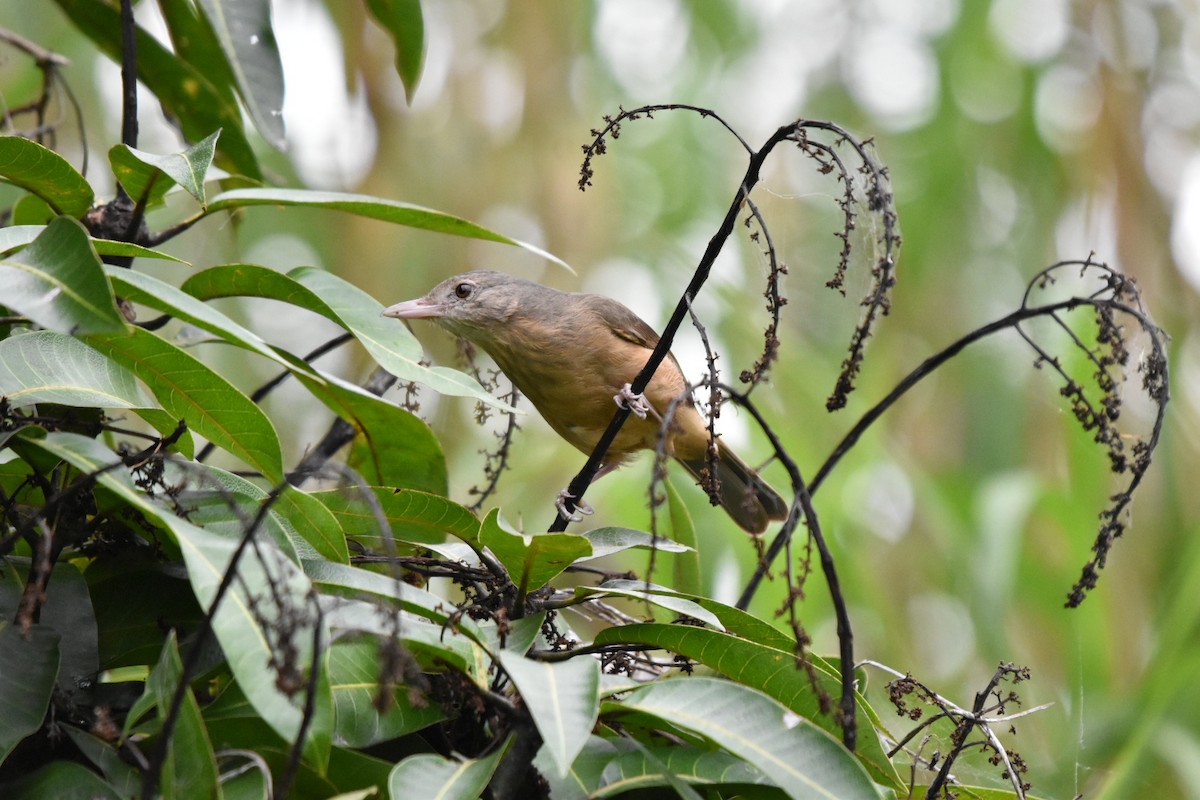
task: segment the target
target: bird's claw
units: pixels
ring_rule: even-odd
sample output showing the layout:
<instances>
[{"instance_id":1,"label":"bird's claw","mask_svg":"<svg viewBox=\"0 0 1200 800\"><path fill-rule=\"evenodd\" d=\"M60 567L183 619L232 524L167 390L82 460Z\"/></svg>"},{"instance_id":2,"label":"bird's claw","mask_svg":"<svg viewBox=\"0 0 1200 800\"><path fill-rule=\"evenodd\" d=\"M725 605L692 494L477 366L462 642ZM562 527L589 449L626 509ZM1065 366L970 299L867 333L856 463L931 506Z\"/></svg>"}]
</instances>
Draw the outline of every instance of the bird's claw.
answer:
<instances>
[{"instance_id":1,"label":"bird's claw","mask_svg":"<svg viewBox=\"0 0 1200 800\"><path fill-rule=\"evenodd\" d=\"M645 419L652 409L646 400L644 394L635 394L632 390L631 384L626 383L618 393L613 397L614 401L618 407L628 410L641 419Z\"/></svg>"},{"instance_id":2,"label":"bird's claw","mask_svg":"<svg viewBox=\"0 0 1200 800\"><path fill-rule=\"evenodd\" d=\"M582 515L594 515L594 508L582 500L576 500L574 496L569 491L569 489L562 489L555 502L555 505L561 518L569 522L577 523L582 521ZM575 512L568 509L568 501L573 501Z\"/></svg>"}]
</instances>

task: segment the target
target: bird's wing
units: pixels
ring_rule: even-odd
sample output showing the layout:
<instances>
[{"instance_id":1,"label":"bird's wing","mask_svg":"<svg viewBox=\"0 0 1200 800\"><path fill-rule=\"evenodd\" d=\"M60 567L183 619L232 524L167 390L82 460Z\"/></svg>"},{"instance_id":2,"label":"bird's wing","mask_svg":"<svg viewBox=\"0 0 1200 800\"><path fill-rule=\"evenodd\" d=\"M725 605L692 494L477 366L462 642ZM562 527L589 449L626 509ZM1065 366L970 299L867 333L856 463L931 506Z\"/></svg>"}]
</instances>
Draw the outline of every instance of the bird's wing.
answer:
<instances>
[{"instance_id":1,"label":"bird's wing","mask_svg":"<svg viewBox=\"0 0 1200 800\"><path fill-rule=\"evenodd\" d=\"M635 313L619 302L603 296L595 295L597 301L594 307L614 334L619 338L643 348L647 351L636 366L639 370L661 339L658 333ZM686 381L681 368L673 353L668 353L665 370L660 368L657 379L665 381L669 387L669 397L673 398L682 388Z\"/></svg>"},{"instance_id":2,"label":"bird's wing","mask_svg":"<svg viewBox=\"0 0 1200 800\"><path fill-rule=\"evenodd\" d=\"M597 295L595 308L614 334L620 338L650 350L658 344L660 337L648 324L623 304L609 298Z\"/></svg>"}]
</instances>

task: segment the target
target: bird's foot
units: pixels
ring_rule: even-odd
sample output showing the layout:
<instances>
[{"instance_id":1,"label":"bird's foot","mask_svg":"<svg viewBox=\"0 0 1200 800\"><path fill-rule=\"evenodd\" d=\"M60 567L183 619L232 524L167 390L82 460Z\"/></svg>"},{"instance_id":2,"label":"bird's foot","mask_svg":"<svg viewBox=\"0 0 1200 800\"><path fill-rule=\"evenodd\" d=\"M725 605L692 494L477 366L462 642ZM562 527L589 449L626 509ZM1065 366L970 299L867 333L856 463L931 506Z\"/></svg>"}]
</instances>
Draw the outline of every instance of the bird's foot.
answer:
<instances>
[{"instance_id":1,"label":"bird's foot","mask_svg":"<svg viewBox=\"0 0 1200 800\"><path fill-rule=\"evenodd\" d=\"M594 508L582 500L576 500L574 496L569 491L569 489L564 488L558 495L555 504L559 514L565 521L577 523L581 521L583 515L589 516L594 514ZM575 509L574 512L568 509L568 501L572 501Z\"/></svg>"},{"instance_id":2,"label":"bird's foot","mask_svg":"<svg viewBox=\"0 0 1200 800\"><path fill-rule=\"evenodd\" d=\"M646 419L647 415L653 410L645 398L644 394L634 394L630 383L626 383L622 388L620 392L613 397L614 401L618 407L628 410L641 419Z\"/></svg>"}]
</instances>

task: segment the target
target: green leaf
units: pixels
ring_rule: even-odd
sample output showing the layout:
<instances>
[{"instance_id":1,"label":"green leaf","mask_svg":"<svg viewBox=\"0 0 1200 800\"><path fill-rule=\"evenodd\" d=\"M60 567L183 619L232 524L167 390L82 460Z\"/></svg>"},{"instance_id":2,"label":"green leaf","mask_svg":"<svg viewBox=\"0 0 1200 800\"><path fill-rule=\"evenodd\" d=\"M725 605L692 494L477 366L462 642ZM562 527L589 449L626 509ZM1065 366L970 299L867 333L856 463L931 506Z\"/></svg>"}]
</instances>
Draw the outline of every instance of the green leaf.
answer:
<instances>
[{"instance_id":1,"label":"green leaf","mask_svg":"<svg viewBox=\"0 0 1200 800\"><path fill-rule=\"evenodd\" d=\"M81 692L80 687L90 685L99 669L98 656L98 629L89 589L79 568L72 562L60 562L55 566L53 576L54 591L48 591L41 609L39 622L60 634L58 680L58 687L69 695ZM80 697L88 697L89 693L83 693Z\"/></svg>"},{"instance_id":2,"label":"green leaf","mask_svg":"<svg viewBox=\"0 0 1200 800\"><path fill-rule=\"evenodd\" d=\"M507 752L512 742L511 737L505 744L483 759L467 759L459 761L432 754L421 754L407 757L395 766L389 776L388 787L391 798L435 798L439 800L479 800L500 761Z\"/></svg>"},{"instance_id":3,"label":"green leaf","mask_svg":"<svg viewBox=\"0 0 1200 800\"><path fill-rule=\"evenodd\" d=\"M277 511L295 530L299 536L322 556L336 563L349 563L349 553L345 535L334 515L318 500L296 487L290 486L283 491L276 504Z\"/></svg>"},{"instance_id":4,"label":"green leaf","mask_svg":"<svg viewBox=\"0 0 1200 800\"><path fill-rule=\"evenodd\" d=\"M240 108L213 85L207 74L171 52L139 26L136 36L138 78L158 99L168 117L177 120L187 141L200 141L214 131L222 130L219 157L236 172L257 180L263 178L257 159L244 131ZM90 38L111 59L119 65L122 57L120 16L116 6L94 0L54 0L82 33Z\"/></svg>"},{"instance_id":5,"label":"green leaf","mask_svg":"<svg viewBox=\"0 0 1200 800\"><path fill-rule=\"evenodd\" d=\"M23 250L0 261L0 281L4 286L3 302L5 306L29 318L43 327L65 333L119 332L126 330L126 323L117 309L112 291L104 277L98 257L83 226L78 221L58 216Z\"/></svg>"},{"instance_id":6,"label":"green leaf","mask_svg":"<svg viewBox=\"0 0 1200 800\"><path fill-rule=\"evenodd\" d=\"M786 706L796 714L818 725L833 735L841 733L832 715L822 712L822 702L817 690L836 697L840 692L840 675L822 660L811 659L813 672L820 682L814 690L814 677L799 663L793 650L784 651L722 632L691 626L655 624L632 624L607 628L598 632L594 641L596 645L623 644L647 645L681 655L698 662L744 685L763 692ZM859 697L859 756L877 782L900 789L901 782L872 728L871 722L862 711L866 701Z\"/></svg>"},{"instance_id":7,"label":"green leaf","mask_svg":"<svg viewBox=\"0 0 1200 800\"><path fill-rule=\"evenodd\" d=\"M90 242L100 256L117 256L140 257L168 260L178 263L189 264L184 260L164 252L125 242L92 238ZM4 253L24 247L30 243L45 230L46 225L11 225L0 229L0 253Z\"/></svg>"},{"instance_id":8,"label":"green leaf","mask_svg":"<svg viewBox=\"0 0 1200 800\"><path fill-rule=\"evenodd\" d=\"M0 763L4 762L15 747L27 736L39 730L47 712L59 669L60 651L60 634L45 626L37 625L31 627L27 637L7 618L0 621ZM12 568L0 561L0 567L7 571Z\"/></svg>"},{"instance_id":9,"label":"green leaf","mask_svg":"<svg viewBox=\"0 0 1200 800\"><path fill-rule=\"evenodd\" d=\"M326 594L348 597L358 597L368 594L394 601L404 611L421 616L440 624L449 622L451 611L446 610L445 598L384 574L349 565L332 563L324 560L308 559L302 563L306 576ZM471 631L476 629L468 622L461 630Z\"/></svg>"},{"instance_id":10,"label":"green leaf","mask_svg":"<svg viewBox=\"0 0 1200 800\"><path fill-rule=\"evenodd\" d=\"M440 707L424 697L416 687L402 685L405 676L395 676L387 688L386 707L381 711L376 705L384 688L379 680L383 663L378 641L336 642L326 655L335 712L335 731L338 741L350 747L362 748L418 731L447 717Z\"/></svg>"},{"instance_id":11,"label":"green leaf","mask_svg":"<svg viewBox=\"0 0 1200 800\"><path fill-rule=\"evenodd\" d=\"M517 246L566 267L566 263L536 246L510 238L461 218L412 204L365 195L280 188L249 188L227 191L214 197L208 207L208 213L258 205L290 206L323 208L342 211L364 217L420 229Z\"/></svg>"},{"instance_id":12,"label":"green leaf","mask_svg":"<svg viewBox=\"0 0 1200 800\"><path fill-rule=\"evenodd\" d=\"M591 555L591 544L587 539L576 535L563 533L547 533L535 535L525 535L512 530L501 521L498 509L493 509L481 523L479 541L492 551L509 572L517 586L520 598L542 587L578 559Z\"/></svg>"},{"instance_id":13,"label":"green leaf","mask_svg":"<svg viewBox=\"0 0 1200 800\"><path fill-rule=\"evenodd\" d=\"M107 670L124 666L152 664L161 653L164 628L195 630L203 616L183 576L175 569L159 561L128 554L117 558L101 557L88 566L86 577L96 615L100 669Z\"/></svg>"},{"instance_id":14,"label":"green leaf","mask_svg":"<svg viewBox=\"0 0 1200 800\"><path fill-rule=\"evenodd\" d=\"M441 671L448 667L456 669L469 678L481 689L487 689L491 680L489 672L493 660L490 652L477 642L485 637L476 625L474 637L468 636L443 623L433 623L415 616L400 617L381 611L379 603L350 599L341 599L335 604L328 604L325 621L336 636L343 633L366 633L385 638L396 638L404 644L428 671Z\"/></svg>"},{"instance_id":15,"label":"green leaf","mask_svg":"<svg viewBox=\"0 0 1200 800\"><path fill-rule=\"evenodd\" d=\"M262 505L269 496L265 490L242 477L206 464L191 464L182 469L169 464L164 479L173 484L186 487L176 495L181 507L188 509L188 520L216 535L235 540L260 516ZM278 502L262 516L257 535L269 540L296 565L300 564L303 557L318 557L318 552L293 532L277 510Z\"/></svg>"},{"instance_id":16,"label":"green leaf","mask_svg":"<svg viewBox=\"0 0 1200 800\"><path fill-rule=\"evenodd\" d=\"M176 288L170 284L146 274L109 265L104 265L104 271L113 285L114 290L130 301L142 304L196 326L229 343L256 353L290 370L293 364L282 356L258 336L219 311Z\"/></svg>"},{"instance_id":17,"label":"green leaf","mask_svg":"<svg viewBox=\"0 0 1200 800\"><path fill-rule=\"evenodd\" d=\"M671 537L680 544L690 549L672 560L674 568L673 587L682 592L699 596L704 592L695 526L685 503L671 480L664 481L668 503Z\"/></svg>"},{"instance_id":18,"label":"green leaf","mask_svg":"<svg viewBox=\"0 0 1200 800\"><path fill-rule=\"evenodd\" d=\"M512 410L510 406L489 394L475 379L459 371L443 367L429 367L420 363L424 356L422 347L408 328L394 320L381 317L382 305L360 289L324 270L302 266L285 274L263 267L251 265L226 265L205 270L191 277L181 286L182 290L202 300L238 296L252 296L276 300L304 308L327 318L354 334L382 367L403 380L420 382L444 394L468 396L504 410Z\"/></svg>"},{"instance_id":19,"label":"green leaf","mask_svg":"<svg viewBox=\"0 0 1200 800\"><path fill-rule=\"evenodd\" d=\"M723 626L719 618L694 600L670 589L643 581L631 580L609 580L599 586L575 586L576 598L595 598L607 596L621 596L635 598L666 609L678 614L696 619L718 629L723 630Z\"/></svg>"},{"instance_id":20,"label":"green leaf","mask_svg":"<svg viewBox=\"0 0 1200 800\"><path fill-rule=\"evenodd\" d=\"M445 459L436 436L425 422L413 414L336 377L316 370L307 373L297 368L305 365L297 360L292 371L306 387L333 412L353 425L360 432L351 447L348 459L349 466L357 471L368 485L386 485L444 495L449 491Z\"/></svg>"},{"instance_id":21,"label":"green leaf","mask_svg":"<svg viewBox=\"0 0 1200 800\"><path fill-rule=\"evenodd\" d=\"M407 101L411 104L421 75L424 58L424 26L420 0L367 0L367 8L376 21L391 35L396 51L396 70L405 88Z\"/></svg>"},{"instance_id":22,"label":"green leaf","mask_svg":"<svg viewBox=\"0 0 1200 800\"><path fill-rule=\"evenodd\" d=\"M219 93L224 104L232 107L237 105L236 80L213 28L200 13L193 2L161 2L156 5L166 24L173 50L179 59L194 67L208 78L214 90Z\"/></svg>"},{"instance_id":23,"label":"green leaf","mask_svg":"<svg viewBox=\"0 0 1200 800\"><path fill-rule=\"evenodd\" d=\"M217 765L211 741L205 728L198 703L190 688L185 690L160 778L160 787L166 799L216 796L219 780ZM165 719L172 702L174 691L182 676L183 671L174 631L167 635L159 661L150 674L146 689L154 695L160 719Z\"/></svg>"},{"instance_id":24,"label":"green leaf","mask_svg":"<svg viewBox=\"0 0 1200 800\"><path fill-rule=\"evenodd\" d=\"M660 536L657 540L651 534L633 529L614 527L606 527L592 530L581 535L592 544L592 555L579 560L587 560L603 557L634 548L653 549L665 552L678 553L686 552L689 548Z\"/></svg>"},{"instance_id":25,"label":"green leaf","mask_svg":"<svg viewBox=\"0 0 1200 800\"><path fill-rule=\"evenodd\" d=\"M420 545L443 543L448 535L473 543L478 541L479 520L470 510L442 496L419 491L384 487L363 487L352 491L347 489L313 492L312 496L318 499L332 512L348 538L352 538L372 552L386 552L388 547L382 527L385 522L395 540Z\"/></svg>"},{"instance_id":26,"label":"green leaf","mask_svg":"<svg viewBox=\"0 0 1200 800\"><path fill-rule=\"evenodd\" d=\"M635 711L695 733L759 768L792 798L830 800L880 799L881 795L862 766L837 740L807 720L789 715L787 709L764 694L729 681L715 678L693 677L662 680L632 692L619 703L604 703L604 712L620 714Z\"/></svg>"},{"instance_id":27,"label":"green leaf","mask_svg":"<svg viewBox=\"0 0 1200 800\"><path fill-rule=\"evenodd\" d=\"M284 80L280 56L271 24L271 9L269 0L199 0L199 4L216 34L236 81L239 93L257 129L274 148L283 149L286 145L282 111L284 92Z\"/></svg>"},{"instance_id":28,"label":"green leaf","mask_svg":"<svg viewBox=\"0 0 1200 800\"><path fill-rule=\"evenodd\" d=\"M39 227L43 227L59 215L41 198L32 194L25 194L19 198L13 206L11 220L14 225L23 226L31 225Z\"/></svg>"},{"instance_id":29,"label":"green leaf","mask_svg":"<svg viewBox=\"0 0 1200 800\"><path fill-rule=\"evenodd\" d=\"M593 735L565 779L557 779L552 773L547 775L553 797L568 800L605 796L600 790L606 787L619 787L622 792L632 792L671 785L663 771L689 784L701 786L740 785L773 786L763 773L752 765L725 752L700 749L679 743L668 746L646 747L630 739L605 739ZM548 773L541 753L533 764L544 774Z\"/></svg>"},{"instance_id":30,"label":"green leaf","mask_svg":"<svg viewBox=\"0 0 1200 800\"><path fill-rule=\"evenodd\" d=\"M513 681L530 712L560 777L565 776L587 741L598 717L600 663L588 655L553 664L531 660L516 653L502 651L498 655L501 666Z\"/></svg>"},{"instance_id":31,"label":"green leaf","mask_svg":"<svg viewBox=\"0 0 1200 800\"><path fill-rule=\"evenodd\" d=\"M80 407L111 408L153 408L157 405L154 399L143 390L132 372L76 338L52 331L37 331L13 336L0 341L0 391L14 408L40 403L52 403Z\"/></svg>"},{"instance_id":32,"label":"green leaf","mask_svg":"<svg viewBox=\"0 0 1200 800\"><path fill-rule=\"evenodd\" d=\"M68 162L55 152L29 139L12 135L0 137L0 180L19 186L44 201L55 213L79 219L90 209L94 201L94 194L86 179Z\"/></svg>"},{"instance_id":33,"label":"green leaf","mask_svg":"<svg viewBox=\"0 0 1200 800\"><path fill-rule=\"evenodd\" d=\"M242 460L275 484L283 481L282 450L276 431L270 420L258 406L228 381L201 361L160 336L135 327L130 334L122 335L95 335L86 339L94 348L141 379L153 393L163 408L178 419L183 419L191 430Z\"/></svg>"},{"instance_id":34,"label":"green leaf","mask_svg":"<svg viewBox=\"0 0 1200 800\"><path fill-rule=\"evenodd\" d=\"M55 761L6 787L6 797L10 800L44 800L49 797L58 800L122 800L122 795L86 766L72 761Z\"/></svg>"},{"instance_id":35,"label":"green leaf","mask_svg":"<svg viewBox=\"0 0 1200 800\"><path fill-rule=\"evenodd\" d=\"M66 725L62 728L67 737L92 764L101 771L109 786L115 789L120 797L137 797L141 787L141 776L137 769L123 760L116 746L97 736L70 725Z\"/></svg>"},{"instance_id":36,"label":"green leaf","mask_svg":"<svg viewBox=\"0 0 1200 800\"><path fill-rule=\"evenodd\" d=\"M213 160L220 131L216 131L195 145L179 153L163 155L151 154L120 143L109 150L109 158L114 174L132 199L147 207L158 205L172 185L177 185L189 193L203 206L206 200L204 185L206 174Z\"/></svg>"}]
</instances>

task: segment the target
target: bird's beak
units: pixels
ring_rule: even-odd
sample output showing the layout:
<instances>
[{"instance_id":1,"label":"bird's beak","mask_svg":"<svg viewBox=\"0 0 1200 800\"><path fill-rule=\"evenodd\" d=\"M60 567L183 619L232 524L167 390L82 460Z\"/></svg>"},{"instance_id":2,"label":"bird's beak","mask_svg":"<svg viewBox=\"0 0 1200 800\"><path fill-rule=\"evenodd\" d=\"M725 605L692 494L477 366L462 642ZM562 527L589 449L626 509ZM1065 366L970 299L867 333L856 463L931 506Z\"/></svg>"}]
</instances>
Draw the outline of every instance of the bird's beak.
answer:
<instances>
[{"instance_id":1,"label":"bird's beak","mask_svg":"<svg viewBox=\"0 0 1200 800\"><path fill-rule=\"evenodd\" d=\"M400 319L429 319L443 317L445 312L444 307L425 298L414 299L396 304L384 309L381 313L382 316Z\"/></svg>"}]
</instances>

